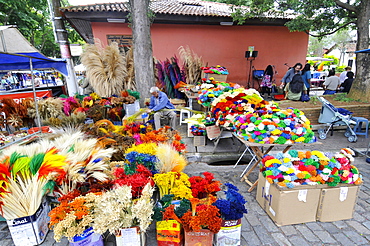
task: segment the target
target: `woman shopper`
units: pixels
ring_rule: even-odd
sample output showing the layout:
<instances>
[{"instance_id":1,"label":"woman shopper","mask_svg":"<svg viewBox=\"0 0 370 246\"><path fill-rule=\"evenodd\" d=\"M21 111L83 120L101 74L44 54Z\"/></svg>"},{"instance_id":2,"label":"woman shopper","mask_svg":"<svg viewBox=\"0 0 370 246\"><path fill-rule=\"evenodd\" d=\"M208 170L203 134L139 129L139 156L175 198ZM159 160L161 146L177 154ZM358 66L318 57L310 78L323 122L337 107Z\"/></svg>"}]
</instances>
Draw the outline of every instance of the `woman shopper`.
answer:
<instances>
[{"instance_id":1,"label":"woman shopper","mask_svg":"<svg viewBox=\"0 0 370 246\"><path fill-rule=\"evenodd\" d=\"M307 89L307 94L308 96L310 92L311 82L311 73L310 68L311 70L311 65L307 63L302 70L302 78L305 85Z\"/></svg>"},{"instance_id":2,"label":"woman shopper","mask_svg":"<svg viewBox=\"0 0 370 246\"><path fill-rule=\"evenodd\" d=\"M296 63L293 67L288 70L284 76L281 81L283 83L280 86L281 88L285 88L286 84L288 84L292 79L295 74L301 74L302 64L300 63Z\"/></svg>"}]
</instances>

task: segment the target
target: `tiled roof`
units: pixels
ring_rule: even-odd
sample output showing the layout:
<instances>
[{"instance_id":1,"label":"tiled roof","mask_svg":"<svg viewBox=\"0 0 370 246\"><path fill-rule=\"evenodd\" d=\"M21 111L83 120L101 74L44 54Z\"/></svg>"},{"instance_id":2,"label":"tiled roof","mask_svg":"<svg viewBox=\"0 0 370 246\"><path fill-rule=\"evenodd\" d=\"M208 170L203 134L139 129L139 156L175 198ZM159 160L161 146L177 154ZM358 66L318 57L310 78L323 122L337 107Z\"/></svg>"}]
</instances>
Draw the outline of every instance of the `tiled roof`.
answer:
<instances>
[{"instance_id":1,"label":"tiled roof","mask_svg":"<svg viewBox=\"0 0 370 246\"><path fill-rule=\"evenodd\" d=\"M212 16L227 17L231 17L231 5L222 3L202 1L196 0L159 0L155 1L151 1L150 6L151 10L156 14L184 15L197 16ZM109 3L89 5L73 6L62 8L61 9L62 12L101 12L105 11L120 12L128 12L128 10L125 6L123 1L119 3Z\"/></svg>"}]
</instances>

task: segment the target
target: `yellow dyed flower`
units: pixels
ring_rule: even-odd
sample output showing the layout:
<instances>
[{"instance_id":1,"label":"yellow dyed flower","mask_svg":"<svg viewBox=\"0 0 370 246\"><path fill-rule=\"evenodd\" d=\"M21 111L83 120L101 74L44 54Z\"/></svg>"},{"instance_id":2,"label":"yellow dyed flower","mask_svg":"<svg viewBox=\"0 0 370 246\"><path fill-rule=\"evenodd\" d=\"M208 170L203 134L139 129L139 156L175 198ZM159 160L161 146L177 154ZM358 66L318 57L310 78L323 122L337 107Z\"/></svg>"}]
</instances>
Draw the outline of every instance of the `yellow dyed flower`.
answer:
<instances>
[{"instance_id":1,"label":"yellow dyed flower","mask_svg":"<svg viewBox=\"0 0 370 246\"><path fill-rule=\"evenodd\" d=\"M134 151L139 153L152 155L156 155L157 151L157 147L158 147L156 143L145 143L137 145L132 145L132 147L127 149L125 153L127 153L126 154Z\"/></svg>"}]
</instances>

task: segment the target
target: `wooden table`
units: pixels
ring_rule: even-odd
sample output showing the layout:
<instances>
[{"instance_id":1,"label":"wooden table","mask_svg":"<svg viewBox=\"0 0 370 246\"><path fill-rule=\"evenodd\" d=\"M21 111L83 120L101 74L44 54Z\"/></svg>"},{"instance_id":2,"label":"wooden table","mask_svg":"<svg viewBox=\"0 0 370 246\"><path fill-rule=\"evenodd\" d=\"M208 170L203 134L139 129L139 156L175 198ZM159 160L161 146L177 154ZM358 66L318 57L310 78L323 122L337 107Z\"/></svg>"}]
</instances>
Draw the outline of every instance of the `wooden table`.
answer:
<instances>
[{"instance_id":1,"label":"wooden table","mask_svg":"<svg viewBox=\"0 0 370 246\"><path fill-rule=\"evenodd\" d=\"M257 186L258 182L258 180L254 182L250 181L248 177L252 172L258 165L262 160L262 158L270 152L273 148L278 146L280 147L284 147L284 149L281 153L286 153L293 145L296 146L305 146L317 144L321 144L322 143L318 142L308 144L304 143L286 144L267 144L253 143L245 140L239 136L237 134L233 133L235 137L245 145L246 149L242 154L237 162L234 167L235 167L246 152L247 149L249 149L251 154L252 154L252 159L242 174L242 177L241 181L245 181L249 186L251 186L248 190L248 192L250 192ZM248 171L244 174L244 173L248 168L251 164L254 159L256 159L255 162ZM264 152L264 147L266 148Z\"/></svg>"}]
</instances>

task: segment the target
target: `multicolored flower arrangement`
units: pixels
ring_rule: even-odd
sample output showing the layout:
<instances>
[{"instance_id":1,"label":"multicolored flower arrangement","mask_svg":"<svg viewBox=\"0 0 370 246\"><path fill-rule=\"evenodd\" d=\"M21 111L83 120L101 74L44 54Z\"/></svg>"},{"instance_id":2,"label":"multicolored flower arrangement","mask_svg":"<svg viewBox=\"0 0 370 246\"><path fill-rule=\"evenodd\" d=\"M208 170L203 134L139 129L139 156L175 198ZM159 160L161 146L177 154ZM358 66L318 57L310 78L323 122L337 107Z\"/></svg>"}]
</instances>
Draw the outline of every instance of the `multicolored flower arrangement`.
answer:
<instances>
[{"instance_id":1,"label":"multicolored flower arrangement","mask_svg":"<svg viewBox=\"0 0 370 246\"><path fill-rule=\"evenodd\" d=\"M205 136L206 134L206 129L204 125L203 126L201 125L195 124L197 125L191 125L190 130L191 134L195 136Z\"/></svg>"},{"instance_id":2,"label":"multicolored flower arrangement","mask_svg":"<svg viewBox=\"0 0 370 246\"><path fill-rule=\"evenodd\" d=\"M215 203L212 205L214 205L220 210L221 218L224 220L237 220L242 218L244 213L245 215L247 212L245 205L246 202L242 195L238 192L239 190L237 187L230 183L224 183L228 190L224 191L224 192L226 196L226 199L217 199Z\"/></svg>"},{"instance_id":3,"label":"multicolored flower arrangement","mask_svg":"<svg viewBox=\"0 0 370 246\"><path fill-rule=\"evenodd\" d=\"M163 219L165 220L172 219L178 221L183 227L186 232L191 231L199 231L202 229L208 229L214 233L216 233L220 230L222 221L220 217L219 209L216 206L212 205L216 200L216 197L209 195L208 197L203 199L193 198L189 198L191 205L191 209L186 212L180 217L175 213L175 205L171 205L166 208L163 214Z\"/></svg>"},{"instance_id":4,"label":"multicolored flower arrangement","mask_svg":"<svg viewBox=\"0 0 370 246\"><path fill-rule=\"evenodd\" d=\"M154 182L152 178L152 173L144 166L140 164L139 165L131 166L126 164L125 163L124 168L119 167L115 168L113 173L114 177L113 182L115 185L120 186L126 185L131 187L132 196L133 198L137 198L141 196L142 194L143 189L147 184L154 185Z\"/></svg>"},{"instance_id":5,"label":"multicolored flower arrangement","mask_svg":"<svg viewBox=\"0 0 370 246\"><path fill-rule=\"evenodd\" d=\"M348 148L344 148L339 152L334 154L317 151L306 151L306 152L291 150L286 153L279 153L274 156L266 155L262 160L262 164L261 171L264 177L271 183L275 183L282 187L292 188L301 185L311 185L326 184L329 186L335 186L340 183L353 184L358 185L362 183L362 179L357 168L352 165L354 152Z\"/></svg>"},{"instance_id":6,"label":"multicolored flower arrangement","mask_svg":"<svg viewBox=\"0 0 370 246\"><path fill-rule=\"evenodd\" d=\"M49 214L50 218L50 222L49 226L53 228L54 234L54 238L58 243L65 236L69 241L73 241L73 237L80 235L87 229L91 227L94 220L94 209L96 202L100 196L93 193L89 193L85 195L73 198L70 200L67 198L63 199L59 205L52 210Z\"/></svg>"},{"instance_id":7,"label":"multicolored flower arrangement","mask_svg":"<svg viewBox=\"0 0 370 246\"><path fill-rule=\"evenodd\" d=\"M310 125L310 121L306 117L303 112L297 109L291 108L284 110L279 109L276 105L272 105L269 107L262 108L253 112L250 112L244 115L238 115L234 121L234 129L239 136L250 142L265 144L281 144L304 143L311 143L316 141L316 139Z\"/></svg>"},{"instance_id":8,"label":"multicolored flower arrangement","mask_svg":"<svg viewBox=\"0 0 370 246\"><path fill-rule=\"evenodd\" d=\"M208 67L201 67L201 71L202 69L204 73L219 74L226 74L226 75L230 73L228 71L225 67L218 65L215 68L214 66Z\"/></svg>"}]
</instances>

